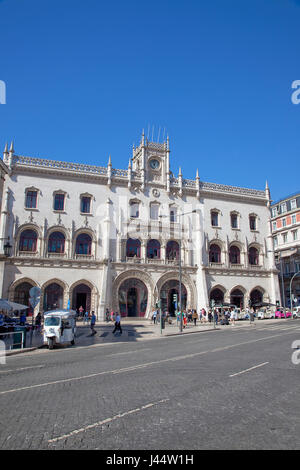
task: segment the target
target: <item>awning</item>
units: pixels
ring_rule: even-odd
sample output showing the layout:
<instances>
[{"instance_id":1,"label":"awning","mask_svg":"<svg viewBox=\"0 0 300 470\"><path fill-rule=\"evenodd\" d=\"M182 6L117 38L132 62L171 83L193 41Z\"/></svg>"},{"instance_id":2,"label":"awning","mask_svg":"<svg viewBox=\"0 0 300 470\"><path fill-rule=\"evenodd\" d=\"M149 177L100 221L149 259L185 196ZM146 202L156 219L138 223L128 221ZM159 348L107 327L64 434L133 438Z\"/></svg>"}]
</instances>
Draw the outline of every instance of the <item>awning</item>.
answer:
<instances>
[{"instance_id":1,"label":"awning","mask_svg":"<svg viewBox=\"0 0 300 470\"><path fill-rule=\"evenodd\" d=\"M24 310L29 308L28 306L3 299L0 299L0 310L5 310L11 312L15 311L19 311Z\"/></svg>"}]
</instances>

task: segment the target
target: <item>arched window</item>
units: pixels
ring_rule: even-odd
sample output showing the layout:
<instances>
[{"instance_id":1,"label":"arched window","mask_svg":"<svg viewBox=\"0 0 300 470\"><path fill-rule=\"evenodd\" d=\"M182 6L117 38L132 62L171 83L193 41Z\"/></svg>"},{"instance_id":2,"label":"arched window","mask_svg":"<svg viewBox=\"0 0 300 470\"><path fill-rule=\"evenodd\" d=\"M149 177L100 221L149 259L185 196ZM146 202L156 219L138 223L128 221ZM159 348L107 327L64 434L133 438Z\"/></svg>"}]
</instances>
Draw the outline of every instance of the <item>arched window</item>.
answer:
<instances>
[{"instance_id":1,"label":"arched window","mask_svg":"<svg viewBox=\"0 0 300 470\"><path fill-rule=\"evenodd\" d=\"M76 242L76 246L75 253L78 254L87 255L91 255L92 238L88 234L84 233L82 233L77 237Z\"/></svg>"},{"instance_id":2,"label":"arched window","mask_svg":"<svg viewBox=\"0 0 300 470\"><path fill-rule=\"evenodd\" d=\"M37 237L38 239L37 233L33 230L28 229L23 231L22 232L20 238L19 247L19 251L36 252L37 248Z\"/></svg>"},{"instance_id":3,"label":"arched window","mask_svg":"<svg viewBox=\"0 0 300 470\"><path fill-rule=\"evenodd\" d=\"M229 255L230 263L233 264L240 264L240 251L238 247L236 246L231 246L229 251Z\"/></svg>"},{"instance_id":4,"label":"arched window","mask_svg":"<svg viewBox=\"0 0 300 470\"><path fill-rule=\"evenodd\" d=\"M250 247L249 250L248 254L249 264L252 265L258 265L259 263L259 254L258 250L254 247Z\"/></svg>"},{"instance_id":5,"label":"arched window","mask_svg":"<svg viewBox=\"0 0 300 470\"><path fill-rule=\"evenodd\" d=\"M175 241L172 240L168 242L166 248L166 256L168 260L178 260L179 258L179 244Z\"/></svg>"},{"instance_id":6,"label":"arched window","mask_svg":"<svg viewBox=\"0 0 300 470\"><path fill-rule=\"evenodd\" d=\"M51 253L64 253L65 249L65 237L63 233L59 232L52 232L49 237L48 244L48 252Z\"/></svg>"},{"instance_id":7,"label":"arched window","mask_svg":"<svg viewBox=\"0 0 300 470\"><path fill-rule=\"evenodd\" d=\"M152 259L154 258L159 259L160 257L160 244L158 240L155 240L153 239L149 241L147 245L147 257Z\"/></svg>"},{"instance_id":8,"label":"arched window","mask_svg":"<svg viewBox=\"0 0 300 470\"><path fill-rule=\"evenodd\" d=\"M209 255L209 261L213 263L220 263L221 261L221 250L219 246L215 244L213 244L210 246Z\"/></svg>"},{"instance_id":9,"label":"arched window","mask_svg":"<svg viewBox=\"0 0 300 470\"><path fill-rule=\"evenodd\" d=\"M141 254L141 244L140 240L128 238L126 245L126 256L129 257L135 257L140 258Z\"/></svg>"}]
</instances>

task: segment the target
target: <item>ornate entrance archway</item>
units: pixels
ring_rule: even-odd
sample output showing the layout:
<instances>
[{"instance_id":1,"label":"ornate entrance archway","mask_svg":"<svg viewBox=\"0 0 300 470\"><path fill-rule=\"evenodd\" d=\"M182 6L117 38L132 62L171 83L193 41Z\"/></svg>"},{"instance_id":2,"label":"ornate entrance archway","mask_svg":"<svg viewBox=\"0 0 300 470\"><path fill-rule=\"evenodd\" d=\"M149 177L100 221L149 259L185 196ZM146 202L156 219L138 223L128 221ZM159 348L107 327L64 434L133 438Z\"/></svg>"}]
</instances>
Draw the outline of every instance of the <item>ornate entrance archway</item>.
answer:
<instances>
[{"instance_id":1,"label":"ornate entrance archway","mask_svg":"<svg viewBox=\"0 0 300 470\"><path fill-rule=\"evenodd\" d=\"M175 280L169 280L162 286L160 291L161 307L162 311L167 311L171 316L175 316L175 312L178 307L179 299L179 281ZM182 309L185 310L187 305L187 292L186 288L182 282L181 287L182 305ZM175 294L177 298L177 306L175 303L174 298Z\"/></svg>"},{"instance_id":2,"label":"ornate entrance archway","mask_svg":"<svg viewBox=\"0 0 300 470\"><path fill-rule=\"evenodd\" d=\"M130 309L129 314L136 312L139 316L142 312L145 318L150 318L151 309L154 303L154 285L150 275L140 269L128 269L128 270L119 274L115 279L113 283L111 303L112 301L112 308L115 312L117 311L124 316L128 314L128 300ZM121 286L121 305L120 307L120 290ZM128 280L128 284L122 284ZM144 302L142 306L140 302ZM138 307L134 307L136 303ZM137 288L137 291L132 290ZM147 297L147 303L145 300ZM127 291L133 289L129 292ZM129 299L128 298L129 293Z\"/></svg>"},{"instance_id":3,"label":"ornate entrance archway","mask_svg":"<svg viewBox=\"0 0 300 470\"><path fill-rule=\"evenodd\" d=\"M120 286L118 291L119 311L122 317L144 317L146 312L148 300L148 292L147 288L143 282L136 278L131 278L124 281Z\"/></svg>"}]
</instances>

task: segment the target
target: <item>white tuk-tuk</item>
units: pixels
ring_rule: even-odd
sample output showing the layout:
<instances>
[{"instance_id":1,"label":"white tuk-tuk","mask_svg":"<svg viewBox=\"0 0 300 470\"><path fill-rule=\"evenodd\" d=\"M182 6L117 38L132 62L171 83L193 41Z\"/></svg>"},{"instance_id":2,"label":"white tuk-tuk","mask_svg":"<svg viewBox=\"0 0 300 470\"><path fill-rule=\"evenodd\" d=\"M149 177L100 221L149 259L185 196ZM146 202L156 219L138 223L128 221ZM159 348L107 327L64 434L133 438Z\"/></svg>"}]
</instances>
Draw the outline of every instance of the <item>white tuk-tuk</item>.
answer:
<instances>
[{"instance_id":1,"label":"white tuk-tuk","mask_svg":"<svg viewBox=\"0 0 300 470\"><path fill-rule=\"evenodd\" d=\"M45 312L44 317L44 344L48 344L49 349L53 349L55 344L64 344L70 342L73 346L75 343L74 339L76 331L76 312L72 310L55 310L51 311Z\"/></svg>"}]
</instances>

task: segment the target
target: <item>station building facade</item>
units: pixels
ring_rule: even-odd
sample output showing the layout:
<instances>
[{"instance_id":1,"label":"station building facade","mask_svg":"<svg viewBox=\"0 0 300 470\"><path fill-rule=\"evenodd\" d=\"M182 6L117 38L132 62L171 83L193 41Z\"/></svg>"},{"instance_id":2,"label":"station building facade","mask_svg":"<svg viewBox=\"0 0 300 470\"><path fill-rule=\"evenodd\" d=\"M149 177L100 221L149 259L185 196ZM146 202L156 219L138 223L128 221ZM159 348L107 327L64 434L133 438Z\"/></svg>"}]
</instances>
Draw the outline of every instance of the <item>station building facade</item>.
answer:
<instances>
[{"instance_id":1,"label":"station building facade","mask_svg":"<svg viewBox=\"0 0 300 470\"><path fill-rule=\"evenodd\" d=\"M184 179L180 168L176 177L170 169L170 150L169 139L163 143L149 142L143 134L139 145L134 147L127 169L114 169L110 157L106 166L71 163L16 155L12 144L9 150L5 147L2 161L3 179L0 227L2 245L0 287L2 297L28 305L30 287L37 286L41 289L40 304L36 307L36 311L70 307L75 309L94 310L99 320L103 320L106 308L121 312L122 316L150 318L157 300L161 299L163 308L173 314L175 310L174 297L179 291L179 263L181 259L183 308L192 309L209 308L210 300L234 304L243 309L251 302L261 301L275 303L279 298L278 271L275 266L270 215L270 193L268 187L263 190L236 187L201 181L197 170L195 179ZM3 254L3 245L8 236L12 246L11 256L6 259Z\"/></svg>"}]
</instances>

